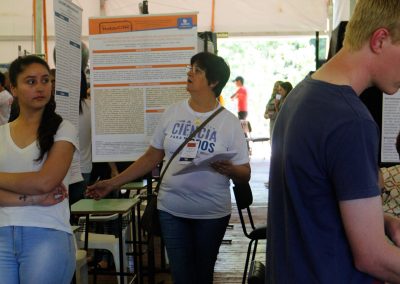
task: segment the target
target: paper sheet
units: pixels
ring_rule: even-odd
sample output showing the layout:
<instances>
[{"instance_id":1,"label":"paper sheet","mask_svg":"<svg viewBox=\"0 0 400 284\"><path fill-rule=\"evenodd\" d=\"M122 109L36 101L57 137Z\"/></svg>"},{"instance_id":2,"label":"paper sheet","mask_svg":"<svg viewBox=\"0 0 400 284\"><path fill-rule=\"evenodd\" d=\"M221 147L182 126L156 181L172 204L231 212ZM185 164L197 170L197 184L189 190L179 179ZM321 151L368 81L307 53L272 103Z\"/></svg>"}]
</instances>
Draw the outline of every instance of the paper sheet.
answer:
<instances>
[{"instance_id":1,"label":"paper sheet","mask_svg":"<svg viewBox=\"0 0 400 284\"><path fill-rule=\"evenodd\" d=\"M213 154L208 156L204 156L194 159L192 163L189 164L180 170L179 170L172 175L177 175L186 174L191 172L202 171L208 171L213 170L210 165L211 163L222 160L230 160L238 153L234 151L229 151L231 152L224 152Z\"/></svg>"}]
</instances>

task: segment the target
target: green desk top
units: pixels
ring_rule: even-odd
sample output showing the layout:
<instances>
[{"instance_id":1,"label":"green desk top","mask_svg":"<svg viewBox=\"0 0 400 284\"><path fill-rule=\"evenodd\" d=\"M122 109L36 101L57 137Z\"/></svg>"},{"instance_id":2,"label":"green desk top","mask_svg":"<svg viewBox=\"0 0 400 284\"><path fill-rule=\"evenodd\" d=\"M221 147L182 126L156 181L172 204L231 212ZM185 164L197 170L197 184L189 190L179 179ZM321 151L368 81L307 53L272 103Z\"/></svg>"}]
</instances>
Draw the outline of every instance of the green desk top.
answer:
<instances>
[{"instance_id":1,"label":"green desk top","mask_svg":"<svg viewBox=\"0 0 400 284\"><path fill-rule=\"evenodd\" d=\"M79 230L80 226L72 225L71 228L73 233L77 232Z\"/></svg>"},{"instance_id":2,"label":"green desk top","mask_svg":"<svg viewBox=\"0 0 400 284\"><path fill-rule=\"evenodd\" d=\"M128 199L102 199L97 201L93 199L82 199L75 203L71 207L71 213L76 214L83 214L100 213L105 214L124 213L130 210L139 202L139 198L132 198Z\"/></svg>"},{"instance_id":3,"label":"green desk top","mask_svg":"<svg viewBox=\"0 0 400 284\"><path fill-rule=\"evenodd\" d=\"M147 185L147 181L145 180L141 181L135 182L130 182L125 184L121 186L121 189L125 189L129 190L136 189L141 189L146 187Z\"/></svg>"}]
</instances>

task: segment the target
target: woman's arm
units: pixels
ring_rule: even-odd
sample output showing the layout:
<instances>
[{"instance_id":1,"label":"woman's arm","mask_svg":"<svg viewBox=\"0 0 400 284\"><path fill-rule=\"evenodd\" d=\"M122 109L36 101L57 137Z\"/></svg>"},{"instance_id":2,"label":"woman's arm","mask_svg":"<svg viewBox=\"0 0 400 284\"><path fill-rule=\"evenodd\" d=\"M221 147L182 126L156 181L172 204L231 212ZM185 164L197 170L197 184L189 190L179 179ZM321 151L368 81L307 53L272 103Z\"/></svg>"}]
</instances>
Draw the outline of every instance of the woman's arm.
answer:
<instances>
[{"instance_id":1,"label":"woman's arm","mask_svg":"<svg viewBox=\"0 0 400 284\"><path fill-rule=\"evenodd\" d=\"M108 164L110 168L111 172L111 177L114 177L118 175L119 173L117 166L115 162L109 162Z\"/></svg>"},{"instance_id":2,"label":"woman's arm","mask_svg":"<svg viewBox=\"0 0 400 284\"><path fill-rule=\"evenodd\" d=\"M49 152L47 158L42 167L39 171L35 172L9 173L0 172L0 188L12 192L24 195L33 195L50 193L54 188L60 184L66 175L71 164L74 148L73 144L67 141L61 140L63 141L56 141Z\"/></svg>"},{"instance_id":3,"label":"woman's arm","mask_svg":"<svg viewBox=\"0 0 400 284\"><path fill-rule=\"evenodd\" d=\"M88 196L96 199L100 199L105 196L113 190L118 189L122 185L138 178L148 173L152 170L163 160L164 156L164 150L157 149L151 146L150 146L146 152L136 161L130 165L130 166L117 176L110 179L98 182L93 185L88 187L86 194Z\"/></svg>"},{"instance_id":4,"label":"woman's arm","mask_svg":"<svg viewBox=\"0 0 400 284\"><path fill-rule=\"evenodd\" d=\"M56 187L50 192L45 194L37 195L31 195L19 194L8 191L2 190L0 188L0 206L6 207L13 206L30 206L34 205L43 206L48 206L57 204L61 202L68 197L68 193L66 187L61 185Z\"/></svg>"},{"instance_id":5,"label":"woman's arm","mask_svg":"<svg viewBox=\"0 0 400 284\"><path fill-rule=\"evenodd\" d=\"M211 164L211 167L215 169L217 172L230 178L235 182L240 183L248 182L250 180L251 172L250 164L248 163L240 165L233 165L231 161L227 160L222 160L224 161L218 161Z\"/></svg>"}]
</instances>

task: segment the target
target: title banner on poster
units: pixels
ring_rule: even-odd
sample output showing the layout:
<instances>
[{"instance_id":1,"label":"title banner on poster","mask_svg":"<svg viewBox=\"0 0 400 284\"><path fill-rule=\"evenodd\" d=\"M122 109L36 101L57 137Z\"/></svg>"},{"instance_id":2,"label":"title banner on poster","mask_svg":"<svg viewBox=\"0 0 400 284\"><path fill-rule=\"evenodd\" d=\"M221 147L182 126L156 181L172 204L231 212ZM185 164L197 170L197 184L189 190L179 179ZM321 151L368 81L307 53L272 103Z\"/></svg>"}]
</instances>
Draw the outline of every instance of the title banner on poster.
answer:
<instances>
[{"instance_id":1,"label":"title banner on poster","mask_svg":"<svg viewBox=\"0 0 400 284\"><path fill-rule=\"evenodd\" d=\"M135 161L145 152L155 129L163 113L168 106L178 101L188 97L186 86L187 76L185 67L190 63L190 59L197 51L197 17L196 13L183 14L150 15L98 18L89 19L90 67L90 73L92 104L92 149L94 162L115 161Z\"/></svg>"}]
</instances>

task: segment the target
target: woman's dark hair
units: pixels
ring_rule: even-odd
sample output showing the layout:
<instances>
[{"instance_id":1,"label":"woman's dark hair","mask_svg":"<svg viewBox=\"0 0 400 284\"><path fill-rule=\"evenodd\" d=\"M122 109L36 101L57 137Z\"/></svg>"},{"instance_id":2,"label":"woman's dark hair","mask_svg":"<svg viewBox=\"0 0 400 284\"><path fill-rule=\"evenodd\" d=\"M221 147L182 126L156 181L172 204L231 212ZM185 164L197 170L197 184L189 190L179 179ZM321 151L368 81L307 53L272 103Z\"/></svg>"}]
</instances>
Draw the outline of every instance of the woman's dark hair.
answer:
<instances>
[{"instance_id":1,"label":"woman's dark hair","mask_svg":"<svg viewBox=\"0 0 400 284\"><path fill-rule=\"evenodd\" d=\"M82 69L81 73L81 77L80 92L79 112L79 114L82 114L82 106L85 100L88 96L87 91L87 78L85 73Z\"/></svg>"},{"instance_id":2,"label":"woman's dark hair","mask_svg":"<svg viewBox=\"0 0 400 284\"><path fill-rule=\"evenodd\" d=\"M278 87L281 86L282 82L283 84L283 81L279 81L279 80L275 82L273 88L273 90L271 95L275 100L275 96L278 90Z\"/></svg>"},{"instance_id":3,"label":"woman's dark hair","mask_svg":"<svg viewBox=\"0 0 400 284\"><path fill-rule=\"evenodd\" d=\"M284 82L279 85L286 91L286 95L289 94L289 93L293 88L292 84L289 82Z\"/></svg>"},{"instance_id":4,"label":"woman's dark hair","mask_svg":"<svg viewBox=\"0 0 400 284\"><path fill-rule=\"evenodd\" d=\"M219 97L230 76L230 69L229 67L223 58L211 53L207 52L200 52L192 57L190 61L191 65L195 64L204 71L209 84L214 83L218 84L212 89L216 97Z\"/></svg>"},{"instance_id":5,"label":"woman's dark hair","mask_svg":"<svg viewBox=\"0 0 400 284\"><path fill-rule=\"evenodd\" d=\"M54 96L50 96L50 100L46 105L42 115L41 121L38 129L37 138L40 151L39 157L35 161L41 161L46 153L50 150L54 143L54 137L62 121L62 117L55 112L56 105ZM17 81L18 77L26 68L35 63L40 64L45 67L50 74L50 69L46 61L37 56L31 55L27 55L29 56L19 57L12 62L9 68L10 83L13 87L17 87Z\"/></svg>"},{"instance_id":6,"label":"woman's dark hair","mask_svg":"<svg viewBox=\"0 0 400 284\"><path fill-rule=\"evenodd\" d=\"M0 72L0 85L1 87L5 87L5 84L6 78L4 74Z\"/></svg>"}]
</instances>

